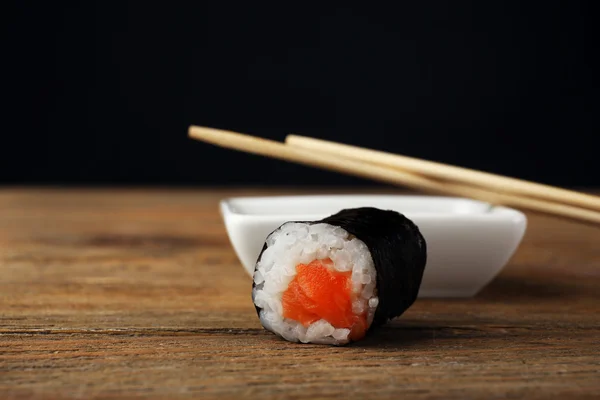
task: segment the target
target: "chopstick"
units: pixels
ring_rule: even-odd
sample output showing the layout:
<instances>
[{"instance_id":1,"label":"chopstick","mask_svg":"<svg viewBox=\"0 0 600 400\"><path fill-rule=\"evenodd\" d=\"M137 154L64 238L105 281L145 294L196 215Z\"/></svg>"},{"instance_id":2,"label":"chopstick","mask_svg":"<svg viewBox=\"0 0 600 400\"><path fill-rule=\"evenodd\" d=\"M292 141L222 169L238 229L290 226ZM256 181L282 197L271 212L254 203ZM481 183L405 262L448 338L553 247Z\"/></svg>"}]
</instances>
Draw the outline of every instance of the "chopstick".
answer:
<instances>
[{"instance_id":1,"label":"chopstick","mask_svg":"<svg viewBox=\"0 0 600 400\"><path fill-rule=\"evenodd\" d=\"M313 138L295 135L288 135L285 141L288 145L307 150L329 153L352 159L379 165L383 165L439 179L463 184L472 185L501 193L530 196L535 198L574 205L600 211L600 197L547 185L494 174L420 159L369 149Z\"/></svg>"},{"instance_id":2,"label":"chopstick","mask_svg":"<svg viewBox=\"0 0 600 400\"><path fill-rule=\"evenodd\" d=\"M279 142L234 132L199 126L190 126L188 133L190 138L210 143L222 147L325 169L420 190L425 192L471 198L491 203L521 208L590 223L600 224L600 213L572 206L540 200L493 192L465 185L436 180L431 178L389 167L343 157L328 153L296 147Z\"/></svg>"}]
</instances>

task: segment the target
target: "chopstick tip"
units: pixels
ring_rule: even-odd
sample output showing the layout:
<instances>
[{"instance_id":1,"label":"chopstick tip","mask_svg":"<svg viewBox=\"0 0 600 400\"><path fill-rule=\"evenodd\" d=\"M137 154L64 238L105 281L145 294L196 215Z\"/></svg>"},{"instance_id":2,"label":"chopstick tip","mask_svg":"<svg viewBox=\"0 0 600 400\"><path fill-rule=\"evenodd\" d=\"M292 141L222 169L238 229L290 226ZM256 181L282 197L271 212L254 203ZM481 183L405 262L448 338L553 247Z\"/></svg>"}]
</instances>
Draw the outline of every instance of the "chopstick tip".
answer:
<instances>
[{"instance_id":1,"label":"chopstick tip","mask_svg":"<svg viewBox=\"0 0 600 400\"><path fill-rule=\"evenodd\" d=\"M193 137L194 129L195 131L196 127L195 125L191 125L188 127L187 134L188 132L188 137Z\"/></svg>"},{"instance_id":2,"label":"chopstick tip","mask_svg":"<svg viewBox=\"0 0 600 400\"><path fill-rule=\"evenodd\" d=\"M188 128L188 137L194 139L198 140L202 140L205 136L206 137L209 132L207 132L211 129L209 128L191 124Z\"/></svg>"},{"instance_id":3,"label":"chopstick tip","mask_svg":"<svg viewBox=\"0 0 600 400\"><path fill-rule=\"evenodd\" d=\"M284 142L287 144L289 144L295 141L299 136L294 134L288 134L285 138Z\"/></svg>"}]
</instances>

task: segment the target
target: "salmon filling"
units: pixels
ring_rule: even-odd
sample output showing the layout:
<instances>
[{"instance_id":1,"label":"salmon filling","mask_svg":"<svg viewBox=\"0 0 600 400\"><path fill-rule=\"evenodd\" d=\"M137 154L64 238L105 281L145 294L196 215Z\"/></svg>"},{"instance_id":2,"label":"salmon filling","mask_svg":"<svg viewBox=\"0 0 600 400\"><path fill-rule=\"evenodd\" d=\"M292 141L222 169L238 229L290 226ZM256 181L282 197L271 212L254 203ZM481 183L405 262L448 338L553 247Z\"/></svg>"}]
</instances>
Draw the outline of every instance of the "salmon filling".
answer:
<instances>
[{"instance_id":1,"label":"salmon filling","mask_svg":"<svg viewBox=\"0 0 600 400\"><path fill-rule=\"evenodd\" d=\"M356 296L352 292L352 286L351 271L343 272L334 270L332 260L328 258L321 260L315 260L307 264L299 264L296 268L296 275L289 284L282 296L283 316L299 322L306 327L321 319L325 320L337 329L350 329L350 339L358 340L365 336L367 325L367 311L358 314L353 311L352 304Z\"/></svg>"}]
</instances>

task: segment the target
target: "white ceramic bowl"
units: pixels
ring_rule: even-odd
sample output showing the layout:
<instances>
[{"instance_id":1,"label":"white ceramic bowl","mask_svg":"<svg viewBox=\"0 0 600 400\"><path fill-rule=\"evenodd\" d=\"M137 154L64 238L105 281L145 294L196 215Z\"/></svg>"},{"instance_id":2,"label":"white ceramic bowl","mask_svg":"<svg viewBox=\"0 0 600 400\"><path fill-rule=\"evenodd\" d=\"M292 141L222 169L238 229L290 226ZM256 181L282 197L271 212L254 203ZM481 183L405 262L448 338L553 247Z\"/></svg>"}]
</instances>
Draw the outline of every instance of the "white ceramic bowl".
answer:
<instances>
[{"instance_id":1,"label":"white ceramic bowl","mask_svg":"<svg viewBox=\"0 0 600 400\"><path fill-rule=\"evenodd\" d=\"M419 196L381 195L325 195L321 196L286 196L229 198L221 201L221 210L230 240L240 260L248 273L252 276L254 267L267 235L286 221L307 221L318 220L344 209L367 206L394 210L404 214L417 224L427 242L428 259L418 297L469 297L475 295L498 274L516 250L525 232L527 220L524 214L516 210L504 207L494 207L487 203L462 198Z\"/></svg>"}]
</instances>

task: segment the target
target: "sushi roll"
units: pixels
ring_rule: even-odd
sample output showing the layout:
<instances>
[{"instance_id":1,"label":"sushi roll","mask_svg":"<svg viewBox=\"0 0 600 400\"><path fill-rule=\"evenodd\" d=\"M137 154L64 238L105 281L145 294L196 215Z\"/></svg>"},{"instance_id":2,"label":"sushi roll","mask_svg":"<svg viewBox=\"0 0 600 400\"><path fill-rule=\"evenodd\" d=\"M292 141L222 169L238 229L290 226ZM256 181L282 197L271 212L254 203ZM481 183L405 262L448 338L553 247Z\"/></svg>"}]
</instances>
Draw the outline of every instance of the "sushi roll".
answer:
<instances>
[{"instance_id":1,"label":"sushi roll","mask_svg":"<svg viewBox=\"0 0 600 400\"><path fill-rule=\"evenodd\" d=\"M410 220L398 212L368 207L343 210L319 221L305 222L286 222L268 236L256 264L253 277L252 298L263 327L289 341L296 342L341 345L362 339L368 331L400 315L413 304L419 291L427 256L426 243L417 226Z\"/></svg>"}]
</instances>

